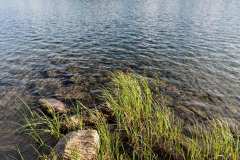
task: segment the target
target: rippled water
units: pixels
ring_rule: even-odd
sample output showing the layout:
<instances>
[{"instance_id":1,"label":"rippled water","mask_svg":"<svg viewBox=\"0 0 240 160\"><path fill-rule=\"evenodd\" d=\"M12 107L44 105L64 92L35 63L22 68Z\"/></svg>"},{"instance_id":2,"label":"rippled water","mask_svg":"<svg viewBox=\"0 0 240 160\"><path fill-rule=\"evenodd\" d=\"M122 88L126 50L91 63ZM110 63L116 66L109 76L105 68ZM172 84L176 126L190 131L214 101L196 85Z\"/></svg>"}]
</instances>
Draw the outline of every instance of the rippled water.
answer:
<instances>
[{"instance_id":1,"label":"rippled water","mask_svg":"<svg viewBox=\"0 0 240 160\"><path fill-rule=\"evenodd\" d=\"M190 105L197 106L193 109L201 109L207 112L211 112L239 120L240 86L240 0L193 0L189 1L179 0L93 0L89 1L75 0L0 0L0 107L0 155L8 155L14 146L21 143L27 145L26 141L21 137L14 135L14 131L17 127L16 109L17 105L16 97L20 97L26 101L43 96L67 96L84 99L85 92L89 93L91 87L96 89L102 81L106 80L108 71L119 69L129 69L151 76L157 75L166 80L170 83L177 86L181 93L190 93L185 96L195 100ZM210 102L205 102L206 98Z\"/></svg>"}]
</instances>

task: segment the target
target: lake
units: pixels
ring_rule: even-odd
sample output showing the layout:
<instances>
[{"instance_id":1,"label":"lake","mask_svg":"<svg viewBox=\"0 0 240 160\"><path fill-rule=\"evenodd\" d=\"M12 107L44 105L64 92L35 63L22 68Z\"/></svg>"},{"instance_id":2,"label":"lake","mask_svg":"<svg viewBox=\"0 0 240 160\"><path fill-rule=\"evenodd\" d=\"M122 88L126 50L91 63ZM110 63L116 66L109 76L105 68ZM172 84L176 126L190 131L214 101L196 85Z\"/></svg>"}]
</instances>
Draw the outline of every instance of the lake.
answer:
<instances>
[{"instance_id":1,"label":"lake","mask_svg":"<svg viewBox=\"0 0 240 160\"><path fill-rule=\"evenodd\" d=\"M151 77L158 77L177 87L179 93L183 94L190 100L195 100L187 106L194 106L191 110L199 110L213 114L218 114L226 118L240 120L240 15L240 0L234 0L147 0L60 0L0 0L0 113L0 156L8 160L16 145L23 146L23 151L28 152L29 142L23 137L14 133L19 126L17 112L21 100L26 101L33 101L41 97L60 97L67 96L78 99L84 99L88 97L87 93L97 92L103 81L107 81L107 76L110 71L121 70L130 70Z\"/></svg>"}]
</instances>

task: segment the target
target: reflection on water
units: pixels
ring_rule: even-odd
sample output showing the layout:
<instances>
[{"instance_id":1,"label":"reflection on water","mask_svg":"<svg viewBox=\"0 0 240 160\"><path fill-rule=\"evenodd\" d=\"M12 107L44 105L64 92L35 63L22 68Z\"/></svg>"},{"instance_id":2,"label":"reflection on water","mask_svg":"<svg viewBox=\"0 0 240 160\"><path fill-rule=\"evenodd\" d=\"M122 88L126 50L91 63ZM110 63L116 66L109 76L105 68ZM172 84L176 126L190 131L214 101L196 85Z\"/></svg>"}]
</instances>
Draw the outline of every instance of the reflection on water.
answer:
<instances>
[{"instance_id":1,"label":"reflection on water","mask_svg":"<svg viewBox=\"0 0 240 160\"><path fill-rule=\"evenodd\" d=\"M1 144L0 154L6 154L22 138L17 138L11 134L17 127L15 115L16 105L14 99L20 95L25 101L43 96L53 96L58 97L67 96L71 98L86 99L90 94L98 92L97 88L108 80L108 72L118 69L130 69L151 76L159 75L164 79L177 86L181 92L190 96L183 97L187 102L192 112L198 109L208 112L217 113L232 118L239 119L240 85L240 1L236 0L194 0L190 1L178 0L171 0L167 1L161 0L104 0L100 1L96 0L89 1L77 0L13 0L9 1L0 0L0 88L1 92L0 105L1 114L0 119L0 140ZM196 101L195 97L200 97Z\"/></svg>"}]
</instances>

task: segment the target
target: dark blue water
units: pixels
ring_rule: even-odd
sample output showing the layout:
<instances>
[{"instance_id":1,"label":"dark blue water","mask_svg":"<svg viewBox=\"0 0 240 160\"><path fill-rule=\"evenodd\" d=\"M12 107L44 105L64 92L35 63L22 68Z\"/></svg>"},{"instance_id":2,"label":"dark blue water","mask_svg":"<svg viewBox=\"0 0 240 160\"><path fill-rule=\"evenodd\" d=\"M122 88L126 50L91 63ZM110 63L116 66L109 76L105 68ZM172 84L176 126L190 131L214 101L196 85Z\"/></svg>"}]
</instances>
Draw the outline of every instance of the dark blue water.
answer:
<instances>
[{"instance_id":1,"label":"dark blue water","mask_svg":"<svg viewBox=\"0 0 240 160\"><path fill-rule=\"evenodd\" d=\"M65 77L69 77L67 72L73 68L77 69L72 75L80 77L83 84L90 80L97 81L93 76L105 77L102 73L119 69L130 69L151 76L156 75L176 86L183 92L194 92L193 95L204 94L214 97L220 97L224 105L208 105L207 111L216 111L230 117L239 118L240 87L240 0L234 0L146 0L92 0L88 1L80 0L0 0L0 100L1 120L0 131L0 152L5 155L13 146L19 143L11 134L16 127L14 115L16 107L14 99L19 96L25 99L31 99L31 96L50 96L54 94L66 94L60 90ZM62 74L58 77L46 76L49 70ZM71 90L78 90L78 88L67 88Z\"/></svg>"}]
</instances>

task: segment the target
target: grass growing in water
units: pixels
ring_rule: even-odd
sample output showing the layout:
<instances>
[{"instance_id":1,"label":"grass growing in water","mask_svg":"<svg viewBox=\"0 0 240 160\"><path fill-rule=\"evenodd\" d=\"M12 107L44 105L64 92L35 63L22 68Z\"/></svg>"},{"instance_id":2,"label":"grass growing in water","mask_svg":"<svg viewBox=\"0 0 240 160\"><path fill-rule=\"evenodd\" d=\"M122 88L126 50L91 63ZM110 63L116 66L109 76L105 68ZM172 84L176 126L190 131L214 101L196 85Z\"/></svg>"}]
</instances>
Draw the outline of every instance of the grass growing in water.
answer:
<instances>
[{"instance_id":1,"label":"grass growing in water","mask_svg":"<svg viewBox=\"0 0 240 160\"><path fill-rule=\"evenodd\" d=\"M44 141L43 137L46 135L51 136L56 139L58 139L62 136L61 131L61 125L63 118L62 116L55 112L51 112L50 116L41 111L37 112L36 111L32 111L28 105L26 108L25 106L25 111L23 114L23 120L24 120L22 128L23 129L25 134L29 135L38 145L42 146L46 146L46 144Z\"/></svg>"},{"instance_id":2,"label":"grass growing in water","mask_svg":"<svg viewBox=\"0 0 240 160\"><path fill-rule=\"evenodd\" d=\"M199 134L188 137L183 134L182 122L176 117L168 107L163 96L153 94L146 79L133 74L127 74L120 72L113 75L112 82L112 86L104 91L103 97L108 107L115 118L115 123L109 124L105 116L100 112L96 110L88 109L82 106L84 110L88 112L90 116L94 116L94 119L97 119L95 126L100 136L101 143L98 160L142 160L171 159L194 160L237 160L240 158L239 154L240 150L239 145L239 135L232 132L228 123L220 120L212 120L209 125L204 127L199 125L193 126L193 132ZM63 121L68 120L68 116L63 117L54 112L50 117L42 113L36 113L28 109L29 113L25 120L24 130L40 145L46 144L42 138L42 133L48 133L57 139L62 136L60 129ZM75 129L80 129L84 127L83 121L84 117L82 116L79 107L76 112L80 119L79 124ZM51 157L57 157L52 151ZM41 156L45 159L48 156ZM45 126L44 128L39 126Z\"/></svg>"},{"instance_id":3,"label":"grass growing in water","mask_svg":"<svg viewBox=\"0 0 240 160\"><path fill-rule=\"evenodd\" d=\"M132 151L131 159L149 159L147 160L157 159L164 152L168 158L182 153L183 152L178 139L182 138L181 130L181 126L177 119L175 119L173 115L169 109L165 106L164 101L160 102L154 101L154 98L146 80L142 78L137 77L132 74L117 73L113 78L113 86L109 89L105 90L104 95L107 105L113 112L116 119L117 124L117 131L121 131L126 135L127 143ZM173 125L177 123L179 125ZM156 150L160 149L159 152Z\"/></svg>"},{"instance_id":4,"label":"grass growing in water","mask_svg":"<svg viewBox=\"0 0 240 160\"><path fill-rule=\"evenodd\" d=\"M121 72L115 74L112 80L114 85L110 88L105 90L104 97L108 107L112 110L116 120L117 129L114 132L123 133L127 136L127 141L120 141L119 146L126 146L127 142L130 146L131 150L130 159L144 159L148 160L159 159L175 159L198 160L202 159L225 160L237 160L240 158L239 154L240 150L239 145L239 135L232 132L228 123L221 120L212 120L209 125L203 127L196 124L193 128L194 132L198 133L196 136L188 137L183 134L182 121L178 120L164 102L164 98L156 100L146 80L133 74L125 74Z\"/></svg>"}]
</instances>

